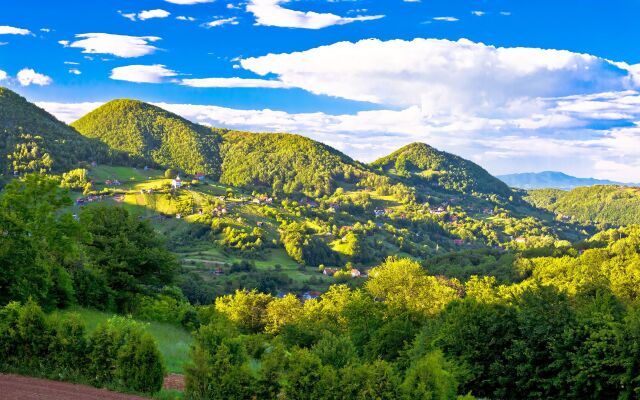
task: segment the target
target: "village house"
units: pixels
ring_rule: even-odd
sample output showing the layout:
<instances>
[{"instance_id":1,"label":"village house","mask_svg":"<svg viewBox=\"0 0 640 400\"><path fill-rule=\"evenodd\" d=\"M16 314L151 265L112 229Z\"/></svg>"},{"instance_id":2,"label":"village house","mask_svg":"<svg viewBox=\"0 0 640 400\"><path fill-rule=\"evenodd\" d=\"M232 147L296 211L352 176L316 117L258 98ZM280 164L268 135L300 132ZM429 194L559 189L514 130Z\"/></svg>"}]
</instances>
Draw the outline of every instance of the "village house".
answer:
<instances>
[{"instance_id":1,"label":"village house","mask_svg":"<svg viewBox=\"0 0 640 400\"><path fill-rule=\"evenodd\" d=\"M328 276L334 276L335 274L338 270L337 268L324 268L323 273L323 275Z\"/></svg>"},{"instance_id":2,"label":"village house","mask_svg":"<svg viewBox=\"0 0 640 400\"><path fill-rule=\"evenodd\" d=\"M464 244L464 240L462 239L454 239L454 245L459 246L463 246Z\"/></svg>"},{"instance_id":3,"label":"village house","mask_svg":"<svg viewBox=\"0 0 640 400\"><path fill-rule=\"evenodd\" d=\"M353 268L350 272L353 279L354 278L361 277L362 274L361 273L358 269Z\"/></svg>"},{"instance_id":4,"label":"village house","mask_svg":"<svg viewBox=\"0 0 640 400\"><path fill-rule=\"evenodd\" d=\"M182 181L179 175L174 179L172 179L171 184L172 188L174 189L178 189L182 187Z\"/></svg>"},{"instance_id":5,"label":"village house","mask_svg":"<svg viewBox=\"0 0 640 400\"><path fill-rule=\"evenodd\" d=\"M374 211L375 217L382 217L386 215L386 213L384 209L375 209Z\"/></svg>"},{"instance_id":6,"label":"village house","mask_svg":"<svg viewBox=\"0 0 640 400\"><path fill-rule=\"evenodd\" d=\"M440 215L446 213L446 211L444 207L437 207L439 208L434 208L430 209L430 214L435 215Z\"/></svg>"},{"instance_id":7,"label":"village house","mask_svg":"<svg viewBox=\"0 0 640 400\"><path fill-rule=\"evenodd\" d=\"M205 180L205 174L201 173L196 173L195 176L194 176L196 180L201 181L201 182Z\"/></svg>"},{"instance_id":8,"label":"village house","mask_svg":"<svg viewBox=\"0 0 640 400\"><path fill-rule=\"evenodd\" d=\"M316 299L321 296L321 293L316 291L307 291L309 292L305 292L302 297L304 301L308 301L314 299Z\"/></svg>"},{"instance_id":9,"label":"village house","mask_svg":"<svg viewBox=\"0 0 640 400\"><path fill-rule=\"evenodd\" d=\"M524 237L517 237L515 240L516 244L517 243L523 244L527 242L527 239Z\"/></svg>"}]
</instances>

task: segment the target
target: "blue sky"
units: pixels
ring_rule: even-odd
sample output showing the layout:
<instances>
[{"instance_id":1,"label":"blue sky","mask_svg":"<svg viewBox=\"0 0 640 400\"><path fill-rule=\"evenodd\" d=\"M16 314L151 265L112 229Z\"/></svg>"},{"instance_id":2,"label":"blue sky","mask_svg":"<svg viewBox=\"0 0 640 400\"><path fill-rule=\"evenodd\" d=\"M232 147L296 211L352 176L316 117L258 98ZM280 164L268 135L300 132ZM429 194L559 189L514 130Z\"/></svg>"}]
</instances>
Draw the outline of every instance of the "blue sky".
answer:
<instances>
[{"instance_id":1,"label":"blue sky","mask_svg":"<svg viewBox=\"0 0 640 400\"><path fill-rule=\"evenodd\" d=\"M0 84L11 88L68 122L112 98L135 98L159 104L196 122L242 129L297 132L329 144L358 159L368 161L415 140L473 159L493 173L558 170L577 175L639 182L640 168L640 67L640 30L636 29L639 1L493 1L313 0L303 1L263 0L169 0L61 1L24 0L3 4L0 19Z\"/></svg>"}]
</instances>

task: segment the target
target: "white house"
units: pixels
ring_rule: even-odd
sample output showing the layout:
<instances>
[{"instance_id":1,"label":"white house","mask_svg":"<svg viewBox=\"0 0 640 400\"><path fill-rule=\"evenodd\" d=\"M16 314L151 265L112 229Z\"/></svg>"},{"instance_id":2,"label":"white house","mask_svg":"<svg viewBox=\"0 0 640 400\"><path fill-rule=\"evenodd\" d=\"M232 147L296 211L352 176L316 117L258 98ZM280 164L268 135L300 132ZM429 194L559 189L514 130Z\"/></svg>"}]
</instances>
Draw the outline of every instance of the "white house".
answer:
<instances>
[{"instance_id":1,"label":"white house","mask_svg":"<svg viewBox=\"0 0 640 400\"><path fill-rule=\"evenodd\" d=\"M182 181L180 177L178 175L176 178L172 180L171 184L174 189L177 189L182 187Z\"/></svg>"}]
</instances>

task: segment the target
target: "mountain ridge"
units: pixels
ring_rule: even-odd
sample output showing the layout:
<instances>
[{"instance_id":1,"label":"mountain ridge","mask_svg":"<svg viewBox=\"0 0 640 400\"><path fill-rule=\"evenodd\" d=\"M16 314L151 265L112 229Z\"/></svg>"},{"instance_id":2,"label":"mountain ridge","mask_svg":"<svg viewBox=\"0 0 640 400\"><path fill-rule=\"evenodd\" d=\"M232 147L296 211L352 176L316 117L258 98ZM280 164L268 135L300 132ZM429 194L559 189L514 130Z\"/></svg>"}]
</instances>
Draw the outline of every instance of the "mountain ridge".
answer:
<instances>
[{"instance_id":1,"label":"mountain ridge","mask_svg":"<svg viewBox=\"0 0 640 400\"><path fill-rule=\"evenodd\" d=\"M612 181L593 178L581 178L573 176L557 171L545 171L537 173L520 173L500 175L495 176L510 186L526 190L533 189L554 189L571 190L577 187L584 186L605 185L628 186L638 186L638 184Z\"/></svg>"}]
</instances>

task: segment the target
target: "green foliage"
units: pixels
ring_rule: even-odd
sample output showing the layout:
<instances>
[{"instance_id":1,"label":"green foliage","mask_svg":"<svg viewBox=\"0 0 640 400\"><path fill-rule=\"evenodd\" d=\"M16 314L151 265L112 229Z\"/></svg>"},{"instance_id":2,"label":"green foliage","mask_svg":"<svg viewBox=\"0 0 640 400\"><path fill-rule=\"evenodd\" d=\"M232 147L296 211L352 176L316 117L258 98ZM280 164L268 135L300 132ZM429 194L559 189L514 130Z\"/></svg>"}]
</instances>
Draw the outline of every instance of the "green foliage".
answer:
<instances>
[{"instance_id":1,"label":"green foliage","mask_svg":"<svg viewBox=\"0 0 640 400\"><path fill-rule=\"evenodd\" d=\"M23 180L16 180L7 185L0 194L0 225L2 229L0 242L0 305L12 300L23 301L33 298L47 307L63 306L72 303L74 295L70 277L67 270L79 256L80 228L70 215L58 212L72 202L59 188L57 180L41 175L26 175Z\"/></svg>"},{"instance_id":2,"label":"green foliage","mask_svg":"<svg viewBox=\"0 0 640 400\"><path fill-rule=\"evenodd\" d=\"M148 163L159 166L175 168L190 174L202 173L218 177L220 170L219 146L220 136L204 126L194 124L174 114L149 104L132 100L114 100L91 112L72 124L74 128L87 137L101 140L112 148L126 153L140 164Z\"/></svg>"},{"instance_id":3,"label":"green foliage","mask_svg":"<svg viewBox=\"0 0 640 400\"><path fill-rule=\"evenodd\" d=\"M339 182L351 182L364 174L365 168L345 155L327 146L301 136L284 134L258 134L238 132L224 132L221 149L222 159L222 174L219 180L223 183L243 187L258 187L274 193L302 193L315 196L332 193Z\"/></svg>"},{"instance_id":4,"label":"green foliage","mask_svg":"<svg viewBox=\"0 0 640 400\"><path fill-rule=\"evenodd\" d=\"M80 220L90 235L90 241L86 246L86 252L89 264L93 270L98 272L105 278L107 285L114 293L117 309L121 311L131 310L133 298L136 293L147 293L150 287L160 288L172 282L177 265L175 257L163 247L152 227L147 223L128 213L126 209L104 206L95 206L84 209L80 216Z\"/></svg>"},{"instance_id":5,"label":"green foliage","mask_svg":"<svg viewBox=\"0 0 640 400\"><path fill-rule=\"evenodd\" d=\"M640 224L640 192L638 188L633 188L602 185L586 187L579 187L567 192L553 189L528 190L525 200L536 206L552 211L557 214L566 216L583 223L590 224L594 223L603 226L621 226L635 224Z\"/></svg>"},{"instance_id":6,"label":"green foliage","mask_svg":"<svg viewBox=\"0 0 640 400\"><path fill-rule=\"evenodd\" d=\"M163 361L154 341L139 326L124 318L114 319L101 326L90 335L86 336L84 326L77 315L47 317L39 306L32 300L23 305L13 302L0 309L0 348L3 352L3 356L0 360L0 371L25 373L67 380L91 383L99 387L107 386L124 390L149 393L157 392L162 384L164 373Z\"/></svg>"},{"instance_id":7,"label":"green foliage","mask_svg":"<svg viewBox=\"0 0 640 400\"><path fill-rule=\"evenodd\" d=\"M107 146L99 142L86 138L45 111L28 102L22 97L6 88L0 87L0 174L12 175L16 172L21 174L34 172L65 171L77 166L81 161L102 161L112 158Z\"/></svg>"},{"instance_id":8,"label":"green foliage","mask_svg":"<svg viewBox=\"0 0 640 400\"><path fill-rule=\"evenodd\" d=\"M476 164L457 156L437 150L423 143L414 143L404 147L389 155L378 160L371 164L374 168L380 168L385 171L394 170L396 174L410 178L410 182L418 185L435 186L448 190L465 193L475 192L486 195L496 195L504 200L513 194L506 184L491 175L486 171Z\"/></svg>"}]
</instances>

